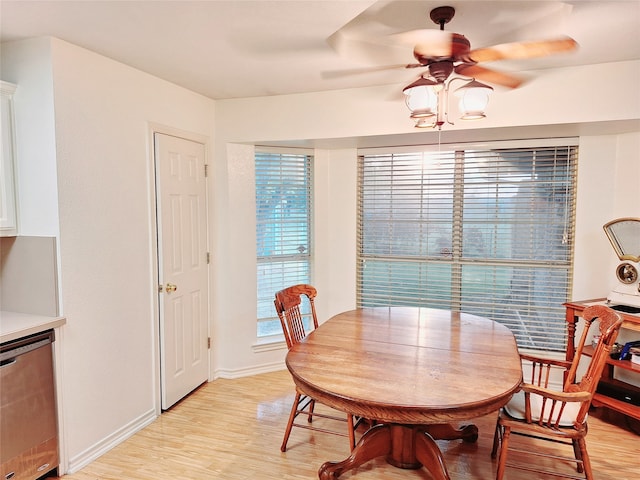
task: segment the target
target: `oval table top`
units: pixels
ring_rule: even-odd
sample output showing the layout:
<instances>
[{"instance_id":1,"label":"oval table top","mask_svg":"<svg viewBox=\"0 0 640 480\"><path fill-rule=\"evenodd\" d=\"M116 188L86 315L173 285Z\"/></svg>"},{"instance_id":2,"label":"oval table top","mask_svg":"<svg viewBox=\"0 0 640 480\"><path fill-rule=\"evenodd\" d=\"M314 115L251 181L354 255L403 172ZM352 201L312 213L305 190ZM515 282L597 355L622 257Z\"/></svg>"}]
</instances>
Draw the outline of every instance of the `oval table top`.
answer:
<instances>
[{"instance_id":1,"label":"oval table top","mask_svg":"<svg viewBox=\"0 0 640 480\"><path fill-rule=\"evenodd\" d=\"M299 390L327 405L354 415L385 422L403 424L438 424L465 420L496 411L509 400L522 381L521 364L514 336L507 327L488 319L468 314L436 309L405 307L378 307L353 310L336 315L321 325L301 342L291 348L285 362Z\"/></svg>"}]
</instances>

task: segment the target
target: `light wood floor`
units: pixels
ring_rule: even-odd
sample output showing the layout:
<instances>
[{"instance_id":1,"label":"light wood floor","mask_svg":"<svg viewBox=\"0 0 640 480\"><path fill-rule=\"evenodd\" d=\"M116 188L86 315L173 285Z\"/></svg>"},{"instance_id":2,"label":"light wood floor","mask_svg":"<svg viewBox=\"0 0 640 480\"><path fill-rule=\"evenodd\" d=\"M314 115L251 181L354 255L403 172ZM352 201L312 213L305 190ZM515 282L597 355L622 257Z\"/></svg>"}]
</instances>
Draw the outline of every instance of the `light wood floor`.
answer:
<instances>
[{"instance_id":1,"label":"light wood floor","mask_svg":"<svg viewBox=\"0 0 640 480\"><path fill-rule=\"evenodd\" d=\"M347 438L294 428L287 452L282 454L279 449L293 396L293 385L287 370L234 380L217 380L201 387L149 426L77 473L64 476L61 480L150 480L173 479L189 480L284 479L316 479L319 466L327 460L342 460L349 454ZM640 472L640 437L627 428L622 417L595 410L591 415L587 440L596 479L637 480ZM478 443L470 444L460 441L440 442L452 480L472 479L491 480L495 474L495 464L490 457L495 414L474 420L480 431ZM426 471L400 470L385 463L384 459L378 459L340 477L344 479L426 480L431 477ZM507 469L507 480L529 480L537 478L535 474ZM529 444L533 446L534 440L525 439Z\"/></svg>"}]
</instances>

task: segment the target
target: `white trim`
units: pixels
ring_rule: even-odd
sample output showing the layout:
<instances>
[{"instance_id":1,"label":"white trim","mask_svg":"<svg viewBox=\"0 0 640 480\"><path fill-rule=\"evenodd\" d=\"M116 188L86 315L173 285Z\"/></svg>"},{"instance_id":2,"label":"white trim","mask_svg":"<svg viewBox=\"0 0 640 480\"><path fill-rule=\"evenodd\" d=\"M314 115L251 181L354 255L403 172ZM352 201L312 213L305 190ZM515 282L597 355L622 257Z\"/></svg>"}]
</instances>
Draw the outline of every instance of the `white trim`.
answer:
<instances>
[{"instance_id":1,"label":"white trim","mask_svg":"<svg viewBox=\"0 0 640 480\"><path fill-rule=\"evenodd\" d=\"M575 137L569 137L565 138L559 138L520 140L494 141L486 142L450 143L406 146L361 148L357 150L357 155L377 155L403 153L414 153L438 151L442 149L446 150L481 149L487 149L531 148L542 147L567 146L578 146L579 138Z\"/></svg>"},{"instance_id":2,"label":"white trim","mask_svg":"<svg viewBox=\"0 0 640 480\"><path fill-rule=\"evenodd\" d=\"M255 145L254 148L256 153L263 153L286 154L301 155L305 155L314 156L315 149L311 148L301 147L300 148L294 147L277 147L269 146Z\"/></svg>"},{"instance_id":3,"label":"white trim","mask_svg":"<svg viewBox=\"0 0 640 480\"><path fill-rule=\"evenodd\" d=\"M560 360L562 361L566 360L564 352L560 352L540 350L536 349L524 348L519 348L519 353L532 356L540 357L548 359L556 360Z\"/></svg>"},{"instance_id":4,"label":"white trim","mask_svg":"<svg viewBox=\"0 0 640 480\"><path fill-rule=\"evenodd\" d=\"M158 417L154 409L152 409L132 421L74 457L69 459L68 464L68 468L65 474L71 474L80 470L101 456L150 424Z\"/></svg>"},{"instance_id":5,"label":"white trim","mask_svg":"<svg viewBox=\"0 0 640 480\"><path fill-rule=\"evenodd\" d=\"M2 141L7 143L2 145L2 162L0 169L4 178L1 181L3 185L1 202L5 205L0 213L0 237L14 237L20 234L20 206L18 190L19 181L18 176L17 146L16 133L15 107L13 97L17 86L8 82L0 81L0 91L4 105L2 118ZM4 120L8 120L8 124L4 124ZM10 154L5 157L5 153Z\"/></svg>"},{"instance_id":6,"label":"white trim","mask_svg":"<svg viewBox=\"0 0 640 480\"><path fill-rule=\"evenodd\" d=\"M283 350L287 350L286 342L283 337L283 335L278 335L271 337L259 337L257 342L252 346L253 353L260 353L272 351Z\"/></svg>"},{"instance_id":7,"label":"white trim","mask_svg":"<svg viewBox=\"0 0 640 480\"><path fill-rule=\"evenodd\" d=\"M17 85L12 83L0 80L0 93L4 95L11 96L14 94L17 88Z\"/></svg>"},{"instance_id":8,"label":"white trim","mask_svg":"<svg viewBox=\"0 0 640 480\"><path fill-rule=\"evenodd\" d=\"M149 204L149 238L151 243L149 247L149 263L152 267L150 273L150 285L152 285L150 296L152 319L153 350L155 370L154 383L155 414L159 416L162 412L161 403L160 328L160 317L157 286L158 272L157 229L155 147L154 134L159 133L189 140L203 145L205 153L205 165L209 165L211 142L208 136L149 121L147 125L147 148L148 166L147 189L150 193ZM208 324L208 336L212 339L211 310L211 286L212 282L211 273L211 265L215 264L211 257L208 272L208 304L207 308ZM209 216L209 184L211 176L205 178L205 202L207 222L207 251L211 252ZM212 380L212 347L208 351L208 381Z\"/></svg>"},{"instance_id":9,"label":"white trim","mask_svg":"<svg viewBox=\"0 0 640 480\"><path fill-rule=\"evenodd\" d=\"M188 131L173 127L153 122L148 122L149 130L152 133L159 133L185 139L202 144L206 147L208 147L210 143L210 138L206 135ZM208 160L208 149L206 152ZM153 147L153 142L150 146Z\"/></svg>"},{"instance_id":10,"label":"white trim","mask_svg":"<svg viewBox=\"0 0 640 480\"><path fill-rule=\"evenodd\" d=\"M235 369L220 369L215 371L215 378L228 379L234 379L278 371L284 370L285 366L284 362L280 361L278 362L273 362L245 368Z\"/></svg>"}]
</instances>

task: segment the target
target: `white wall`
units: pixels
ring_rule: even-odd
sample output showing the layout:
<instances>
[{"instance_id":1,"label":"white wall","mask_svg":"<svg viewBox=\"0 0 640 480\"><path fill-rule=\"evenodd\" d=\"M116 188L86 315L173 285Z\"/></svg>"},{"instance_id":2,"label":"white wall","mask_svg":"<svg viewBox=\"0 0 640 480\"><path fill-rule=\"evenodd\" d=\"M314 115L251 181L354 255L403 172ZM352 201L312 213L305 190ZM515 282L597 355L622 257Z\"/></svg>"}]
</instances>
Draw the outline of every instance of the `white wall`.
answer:
<instances>
[{"instance_id":1,"label":"white wall","mask_svg":"<svg viewBox=\"0 0 640 480\"><path fill-rule=\"evenodd\" d=\"M616 156L618 160L615 164L614 177L615 192L613 196L614 200L612 211L612 217L608 221L615 218L628 217L640 218L640 134L626 134L617 137L617 145ZM613 248L609 248L609 257L610 261L609 268L609 289L618 284L614 277L614 272L616 267L620 262L619 258L614 254Z\"/></svg>"},{"instance_id":2,"label":"white wall","mask_svg":"<svg viewBox=\"0 0 640 480\"><path fill-rule=\"evenodd\" d=\"M356 149L342 149L330 150L316 149L314 161L315 170L314 187L314 261L315 269L313 273L314 283L322 287L316 301L318 315L321 322L340 312L356 308L356 251L357 239L356 235L357 203L357 164L354 160L357 154Z\"/></svg>"},{"instance_id":3,"label":"white wall","mask_svg":"<svg viewBox=\"0 0 640 480\"><path fill-rule=\"evenodd\" d=\"M30 131L18 145L20 152L27 151L26 141L38 144L41 153L18 157L18 165L40 155L47 172L53 172L39 191L26 188L20 201L44 210L53 208L55 216L42 222L46 231L59 231L62 314L68 318L59 338L61 358L56 368L61 379L63 460L71 470L77 469L155 417L158 411L157 331L155 305L157 281L154 277L153 174L150 140L150 123L164 125L213 139L215 105L211 100L86 50L56 39L37 39L3 45L3 59L14 51L17 62L3 64L3 74L11 72L13 79L28 97L32 86L35 99L47 98L42 111L30 111L37 121L20 125ZM55 142L35 142L43 131L48 136L55 129ZM57 191L57 198L51 199L51 191Z\"/></svg>"},{"instance_id":4,"label":"white wall","mask_svg":"<svg viewBox=\"0 0 640 480\"><path fill-rule=\"evenodd\" d=\"M101 56L58 40L52 40L56 123L63 312L66 317L64 361L66 390L64 408L70 463L83 462L83 453L124 426L156 413L156 327L153 323L157 280L151 275L154 270L153 245L153 169L150 156L149 123L161 124L212 137L214 106L210 100ZM78 386L84 386L84 393L77 396Z\"/></svg>"},{"instance_id":5,"label":"white wall","mask_svg":"<svg viewBox=\"0 0 640 480\"><path fill-rule=\"evenodd\" d=\"M226 154L226 163L216 162L217 174L213 174L220 182L223 170L227 172L227 184L219 190L226 190L226 197L217 195L214 207L216 219L213 235L215 246L213 276L214 290L212 311L214 346L214 376L229 378L284 368L285 343L271 347L257 343L256 334L257 302L246 300L257 288L256 276L257 268L255 253L255 202L254 147L227 142L225 152L216 152L216 160L222 160ZM356 248L356 199L357 173L354 149L316 149L314 163L313 283L321 289L315 304L320 322L341 311L355 308Z\"/></svg>"},{"instance_id":6,"label":"white wall","mask_svg":"<svg viewBox=\"0 0 640 480\"><path fill-rule=\"evenodd\" d=\"M330 139L320 143L323 148L335 148L351 138L358 138L351 146L362 146L375 140L377 144L386 145L399 142L395 136L405 135L401 143L437 143L438 133L432 130L416 130L408 117L408 110L401 100L390 101L390 95L398 92L399 86L379 86L359 89L217 101L217 120L216 137L222 142L303 144L306 140ZM633 119L637 130L640 105L640 91L637 87L637 79L640 74L640 60L560 69L537 72L533 80L519 89L508 91L496 89L491 98L486 118L477 122L456 121L454 125L445 125L442 130L441 141L445 143L474 140L479 137L478 130L484 134L493 130L492 138L505 139L526 138L538 132L534 127L551 126L551 136L587 134L618 133L604 130L600 122L614 122ZM614 85L605 95L598 95L603 85ZM573 124L576 128L565 128L565 124ZM225 148L217 141L217 146L221 151ZM587 127L597 125L596 129Z\"/></svg>"},{"instance_id":7,"label":"white wall","mask_svg":"<svg viewBox=\"0 0 640 480\"><path fill-rule=\"evenodd\" d=\"M578 177L578 198L576 216L575 261L573 299L584 299L605 297L615 284L614 270L619 261L602 228L604 224L616 218L627 217L640 217L640 133L629 133L620 135L586 136L580 138Z\"/></svg>"}]
</instances>

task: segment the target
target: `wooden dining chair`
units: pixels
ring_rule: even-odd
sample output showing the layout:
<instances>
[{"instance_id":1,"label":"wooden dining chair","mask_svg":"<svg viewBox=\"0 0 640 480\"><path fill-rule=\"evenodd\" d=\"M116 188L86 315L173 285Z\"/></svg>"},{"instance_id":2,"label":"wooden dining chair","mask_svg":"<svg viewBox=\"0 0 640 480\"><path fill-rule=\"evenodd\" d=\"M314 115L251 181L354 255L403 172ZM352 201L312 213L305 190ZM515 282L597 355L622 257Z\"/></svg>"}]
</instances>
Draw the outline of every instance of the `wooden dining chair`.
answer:
<instances>
[{"instance_id":1,"label":"wooden dining chair","mask_svg":"<svg viewBox=\"0 0 640 480\"><path fill-rule=\"evenodd\" d=\"M309 332L318 328L318 324L314 302L317 292L313 285L299 284L284 289L276 293L274 302L276 311L281 323L288 349L290 349L299 342L304 339ZM316 400L306 395L297 388L281 448L282 453L286 451L287 444L292 428L297 427L343 436L348 436L351 451L355 448L355 431L359 423L359 419L354 420L354 416L347 414L340 416L315 412ZM312 424L313 416L347 423L347 428L339 430L317 427ZM310 316L305 324L305 317L301 310L302 301L306 297L310 311ZM301 414L307 417L307 423L296 423L296 418Z\"/></svg>"},{"instance_id":2,"label":"wooden dining chair","mask_svg":"<svg viewBox=\"0 0 640 480\"><path fill-rule=\"evenodd\" d=\"M506 466L524 470L568 478L593 480L593 476L585 439L587 432L587 418L592 399L607 359L623 321L619 314L605 305L588 306L583 312L584 328L572 361L551 360L527 355L521 355L525 365L531 364L529 383L523 383L520 390L499 412L491 455L495 459L499 451L496 479L502 480ZM543 462L519 463L507 463L508 450L513 452L575 463L579 475L550 472L541 468ZM528 444L525 449L511 446L512 434L547 440L571 446L573 450L573 456L560 452L547 453ZM574 382L591 324L597 319L600 338L592 353L586 371L579 382ZM551 387L552 372L561 372L564 376L564 385L560 392Z\"/></svg>"}]
</instances>

